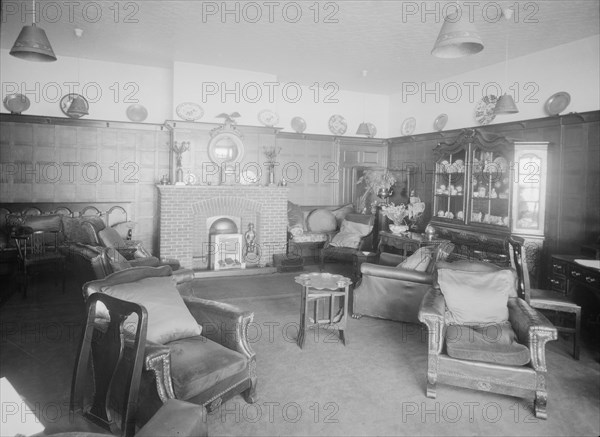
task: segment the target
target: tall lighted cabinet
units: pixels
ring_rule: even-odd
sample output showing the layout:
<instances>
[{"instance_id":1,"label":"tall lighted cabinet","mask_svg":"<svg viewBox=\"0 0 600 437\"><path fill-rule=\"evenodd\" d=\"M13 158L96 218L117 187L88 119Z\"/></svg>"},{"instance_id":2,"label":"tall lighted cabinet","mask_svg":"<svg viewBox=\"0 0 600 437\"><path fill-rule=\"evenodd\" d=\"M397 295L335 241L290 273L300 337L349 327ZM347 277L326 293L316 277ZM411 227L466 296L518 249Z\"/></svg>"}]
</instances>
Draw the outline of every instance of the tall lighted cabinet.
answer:
<instances>
[{"instance_id":1,"label":"tall lighted cabinet","mask_svg":"<svg viewBox=\"0 0 600 437\"><path fill-rule=\"evenodd\" d=\"M451 239L456 245L455 256L487 260L501 264L509 264L506 242L507 235L519 235L525 238L532 283L536 282L540 251L544 236L544 223L547 171L547 143L515 142L503 137L473 129L463 131L453 143L439 143L434 152L436 162L433 187L433 216L430 223L440 236Z\"/></svg>"}]
</instances>

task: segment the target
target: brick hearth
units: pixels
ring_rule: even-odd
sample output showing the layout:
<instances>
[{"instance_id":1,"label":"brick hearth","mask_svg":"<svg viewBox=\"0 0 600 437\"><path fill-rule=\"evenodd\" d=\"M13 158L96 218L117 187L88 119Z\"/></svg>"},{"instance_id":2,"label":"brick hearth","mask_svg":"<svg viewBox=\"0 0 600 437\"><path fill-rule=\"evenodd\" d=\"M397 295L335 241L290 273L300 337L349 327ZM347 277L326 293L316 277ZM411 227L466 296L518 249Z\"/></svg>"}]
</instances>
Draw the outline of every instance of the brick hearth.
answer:
<instances>
[{"instance_id":1,"label":"brick hearth","mask_svg":"<svg viewBox=\"0 0 600 437\"><path fill-rule=\"evenodd\" d=\"M280 187L247 186L239 185L207 186L188 186L158 185L159 192L160 236L160 257L177 258L183 267L199 269L206 268L209 245L207 218L217 216L232 216L241 218L241 228L237 231L242 234L247 231L248 223L255 223L256 239L261 248L260 266L272 265L274 254L286 254L287 212L288 189Z\"/></svg>"}]
</instances>

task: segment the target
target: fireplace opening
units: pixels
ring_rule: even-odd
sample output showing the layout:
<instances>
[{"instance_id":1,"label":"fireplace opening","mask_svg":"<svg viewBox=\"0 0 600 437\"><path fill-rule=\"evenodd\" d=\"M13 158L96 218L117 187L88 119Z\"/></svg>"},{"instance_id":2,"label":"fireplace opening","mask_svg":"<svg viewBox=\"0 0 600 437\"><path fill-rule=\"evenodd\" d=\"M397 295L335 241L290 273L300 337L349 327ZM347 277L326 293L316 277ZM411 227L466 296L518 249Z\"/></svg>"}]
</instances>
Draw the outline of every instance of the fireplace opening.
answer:
<instances>
[{"instance_id":1,"label":"fireplace opening","mask_svg":"<svg viewBox=\"0 0 600 437\"><path fill-rule=\"evenodd\" d=\"M209 268L214 270L231 269L241 269L246 268L242 258L243 242L243 236L238 232L238 228L240 220L237 217L238 225L232 218L226 217L216 217L211 223L209 229L209 249L208 253L209 257Z\"/></svg>"}]
</instances>

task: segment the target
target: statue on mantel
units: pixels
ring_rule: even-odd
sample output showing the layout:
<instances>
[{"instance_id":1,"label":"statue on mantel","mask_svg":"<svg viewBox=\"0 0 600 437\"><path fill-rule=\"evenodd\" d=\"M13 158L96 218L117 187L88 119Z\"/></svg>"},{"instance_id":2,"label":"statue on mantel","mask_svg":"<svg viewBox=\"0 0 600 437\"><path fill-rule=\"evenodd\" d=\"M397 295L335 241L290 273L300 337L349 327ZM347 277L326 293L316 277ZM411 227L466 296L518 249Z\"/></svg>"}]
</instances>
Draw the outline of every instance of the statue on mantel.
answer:
<instances>
[{"instance_id":1,"label":"statue on mantel","mask_svg":"<svg viewBox=\"0 0 600 437\"><path fill-rule=\"evenodd\" d=\"M176 185L185 185L182 164L182 156L185 151L189 150L190 146L190 142L183 142L179 145L177 141L175 141L171 148L175 155L176 161Z\"/></svg>"}]
</instances>

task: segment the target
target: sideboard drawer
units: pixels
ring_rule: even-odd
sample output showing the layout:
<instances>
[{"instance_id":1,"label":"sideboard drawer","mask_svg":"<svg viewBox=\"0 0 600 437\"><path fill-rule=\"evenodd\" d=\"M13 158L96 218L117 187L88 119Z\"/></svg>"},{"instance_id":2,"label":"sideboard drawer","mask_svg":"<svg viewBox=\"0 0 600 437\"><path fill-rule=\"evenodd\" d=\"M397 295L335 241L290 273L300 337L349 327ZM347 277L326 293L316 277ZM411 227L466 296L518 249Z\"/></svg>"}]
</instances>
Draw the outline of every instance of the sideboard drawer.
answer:
<instances>
[{"instance_id":1,"label":"sideboard drawer","mask_svg":"<svg viewBox=\"0 0 600 437\"><path fill-rule=\"evenodd\" d=\"M555 275L566 275L567 270L567 266L565 262L556 259L552 259L552 273Z\"/></svg>"},{"instance_id":2,"label":"sideboard drawer","mask_svg":"<svg viewBox=\"0 0 600 437\"><path fill-rule=\"evenodd\" d=\"M552 290L558 291L562 293L566 293L567 291L566 286L567 282L565 277L555 275L549 278L549 282L551 285Z\"/></svg>"},{"instance_id":3,"label":"sideboard drawer","mask_svg":"<svg viewBox=\"0 0 600 437\"><path fill-rule=\"evenodd\" d=\"M568 275L570 279L583 284L597 288L600 284L600 273L593 273L586 270L573 265L569 266L569 275Z\"/></svg>"}]
</instances>

